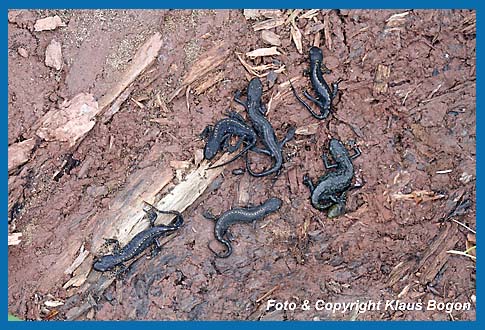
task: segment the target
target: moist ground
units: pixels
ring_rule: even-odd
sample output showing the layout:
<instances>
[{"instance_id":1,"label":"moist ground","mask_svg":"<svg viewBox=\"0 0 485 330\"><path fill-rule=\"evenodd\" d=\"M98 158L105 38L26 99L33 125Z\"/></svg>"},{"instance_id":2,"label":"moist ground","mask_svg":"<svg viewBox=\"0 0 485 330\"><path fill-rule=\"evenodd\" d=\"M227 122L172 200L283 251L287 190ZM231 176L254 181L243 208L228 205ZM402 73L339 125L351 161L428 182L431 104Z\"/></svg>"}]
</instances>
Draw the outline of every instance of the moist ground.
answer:
<instances>
[{"instance_id":1,"label":"moist ground","mask_svg":"<svg viewBox=\"0 0 485 330\"><path fill-rule=\"evenodd\" d=\"M411 11L389 25L389 18L403 11L341 11L323 11L316 17L327 25L320 35L325 64L333 73L324 76L330 82L342 78L334 115L320 123L309 114L290 94L271 108L267 116L281 139L290 126L299 127L319 123L313 134L299 135L284 148L286 162L280 175L261 178L231 175L232 170L243 166L242 159L228 166L210 188L184 214L187 223L154 259L140 258L126 275L108 288L93 310L80 318L107 319L211 319L314 320L337 319L475 320L475 263L471 259L437 250L427 255L434 243L452 232L453 250L466 251L471 232L446 217L460 202L470 200L473 206L453 219L475 229L475 81L476 73L474 12L457 10ZM98 99L118 80L138 47L154 32L161 31L164 43L155 64L136 82L131 96L109 122L97 123L71 155L81 163L56 181L52 178L66 157L66 143L40 141L27 163L9 175L9 230L23 233L21 244L9 247L8 311L26 319L42 319L46 314L45 300L66 299L76 291L61 288L68 278L58 266L73 263L64 252L67 244L88 242L96 226L89 220L107 208L135 171L153 165L164 170L175 160L191 160L204 144L197 136L205 126L223 117L229 107L244 114L244 110L231 100L236 90L244 90L250 77L233 53L220 68L225 78L200 95L189 94L188 103L184 94L168 103L168 114L155 105L156 94L166 101L198 57L220 40L226 41L234 52L242 53L267 46L241 11L24 11L11 16L8 24L9 78L8 145L34 137L40 117L80 92L90 92ZM325 172L321 159L322 150L327 148L330 135L344 141L355 140L363 154L354 161L356 180L364 185L348 193L347 214L331 220L310 206L308 189L301 182L305 173L315 180ZM281 211L252 226L234 226L234 254L228 259L216 259L206 244L213 239L213 224L201 216L207 208L217 213L242 204L257 204L274 195L284 201ZM419 301L472 302L470 311L371 311L364 313L339 313L311 310L280 311L266 308L268 298L301 304L304 300L338 302L397 299L411 303ZM268 103L276 88L290 77L299 77L297 90L310 89L309 80L302 75L308 64L307 52L316 34L303 35L303 54L299 54L290 38L290 24L271 29L283 39L277 59L286 65L286 75L278 73L274 87L265 83L263 100ZM44 65L44 51L53 38L62 44L64 67L59 71ZM68 26L51 31L34 32L32 27L37 19L57 13ZM433 279L422 280L438 257L442 261L447 257ZM390 71L382 91L376 76L380 66ZM255 169L263 169L264 156L250 156ZM312 22L301 18L295 23L303 32ZM170 123L162 125L150 120L165 117ZM441 198L420 198L419 190ZM20 56L19 47L27 51L28 57ZM399 198L407 193L417 198Z\"/></svg>"}]
</instances>

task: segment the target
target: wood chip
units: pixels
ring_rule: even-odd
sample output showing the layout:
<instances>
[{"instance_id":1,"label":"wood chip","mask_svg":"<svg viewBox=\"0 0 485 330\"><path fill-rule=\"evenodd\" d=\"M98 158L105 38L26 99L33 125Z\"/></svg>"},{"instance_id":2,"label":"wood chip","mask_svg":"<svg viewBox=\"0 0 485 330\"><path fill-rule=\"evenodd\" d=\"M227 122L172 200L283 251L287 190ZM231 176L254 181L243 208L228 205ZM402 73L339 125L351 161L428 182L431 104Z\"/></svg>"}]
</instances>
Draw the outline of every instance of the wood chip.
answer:
<instances>
[{"instance_id":1,"label":"wood chip","mask_svg":"<svg viewBox=\"0 0 485 330\"><path fill-rule=\"evenodd\" d=\"M208 74L207 79L206 79L200 84L196 87L195 88L195 95L199 95L203 93L210 88L218 83L224 79L225 75L224 71L220 71L215 74L209 75Z\"/></svg>"},{"instance_id":2,"label":"wood chip","mask_svg":"<svg viewBox=\"0 0 485 330\"><path fill-rule=\"evenodd\" d=\"M298 15L303 11L299 9L294 9L296 10L291 11L291 13L287 19L286 20L284 24L289 24L289 23L294 21Z\"/></svg>"},{"instance_id":3,"label":"wood chip","mask_svg":"<svg viewBox=\"0 0 485 330\"><path fill-rule=\"evenodd\" d=\"M230 50L225 42L221 42L214 45L215 46L200 56L200 59L195 62L186 76L183 81L183 85L188 85L210 72L216 68L225 61L225 60L230 54Z\"/></svg>"},{"instance_id":4,"label":"wood chip","mask_svg":"<svg viewBox=\"0 0 485 330\"><path fill-rule=\"evenodd\" d=\"M260 17L261 17L260 12L258 9L244 9L243 12L243 14L246 20L252 19L256 19Z\"/></svg>"},{"instance_id":5,"label":"wood chip","mask_svg":"<svg viewBox=\"0 0 485 330\"><path fill-rule=\"evenodd\" d=\"M325 15L323 18L324 31L325 43L327 47L328 50L332 51L333 49L333 44L332 40L330 23L328 15Z\"/></svg>"},{"instance_id":6,"label":"wood chip","mask_svg":"<svg viewBox=\"0 0 485 330\"><path fill-rule=\"evenodd\" d=\"M291 193L294 194L300 193L299 192L300 189L298 177L298 172L297 167L294 167L287 171L287 173L288 181Z\"/></svg>"},{"instance_id":7,"label":"wood chip","mask_svg":"<svg viewBox=\"0 0 485 330\"><path fill-rule=\"evenodd\" d=\"M244 67L251 75L256 76L261 78L266 76L270 73L268 72L263 72L267 70L271 70L275 69L274 72L276 73L280 73L284 71L285 69L285 65L283 65L275 70L276 66L277 65L271 64L256 66L252 66L247 63L242 57L240 53L236 53L236 55L239 60Z\"/></svg>"},{"instance_id":8,"label":"wood chip","mask_svg":"<svg viewBox=\"0 0 485 330\"><path fill-rule=\"evenodd\" d=\"M317 32L315 35L313 43L313 46L320 48L321 34L321 32Z\"/></svg>"},{"instance_id":9,"label":"wood chip","mask_svg":"<svg viewBox=\"0 0 485 330\"><path fill-rule=\"evenodd\" d=\"M238 190L238 196L237 201L238 199L238 205L246 205L249 203L250 199L250 191L252 186L249 175L243 175L239 181Z\"/></svg>"},{"instance_id":10,"label":"wood chip","mask_svg":"<svg viewBox=\"0 0 485 330\"><path fill-rule=\"evenodd\" d=\"M59 110L52 110L46 113L41 121L41 127L37 130L36 134L47 141L58 141L69 142L69 146L73 146L89 132L95 124L95 117L99 111L98 104L95 100L93 94L80 93L71 100L65 102L61 105Z\"/></svg>"},{"instance_id":11,"label":"wood chip","mask_svg":"<svg viewBox=\"0 0 485 330\"><path fill-rule=\"evenodd\" d=\"M57 28L58 27L64 27L67 25L66 24L62 22L61 18L56 15L52 17L48 17L41 19L37 20L34 26L34 30L37 32L48 30L53 30Z\"/></svg>"},{"instance_id":12,"label":"wood chip","mask_svg":"<svg viewBox=\"0 0 485 330\"><path fill-rule=\"evenodd\" d=\"M307 11L301 15L300 14L299 19L310 19L317 16L319 12L319 10L317 9L312 9Z\"/></svg>"},{"instance_id":13,"label":"wood chip","mask_svg":"<svg viewBox=\"0 0 485 330\"><path fill-rule=\"evenodd\" d=\"M137 100L133 99L135 98L130 98L131 101L137 106L141 109L145 109L146 108L145 105Z\"/></svg>"},{"instance_id":14,"label":"wood chip","mask_svg":"<svg viewBox=\"0 0 485 330\"><path fill-rule=\"evenodd\" d=\"M245 16L246 20L252 19L253 20L263 17L270 18L277 18L281 17L283 13L282 12L281 10L261 9L244 9L243 12L244 17Z\"/></svg>"},{"instance_id":15,"label":"wood chip","mask_svg":"<svg viewBox=\"0 0 485 330\"><path fill-rule=\"evenodd\" d=\"M285 19L283 18L273 18L275 19L270 19L260 22L256 23L253 25L253 29L254 31L265 30L271 29L282 25L285 24Z\"/></svg>"},{"instance_id":16,"label":"wood chip","mask_svg":"<svg viewBox=\"0 0 485 330\"><path fill-rule=\"evenodd\" d=\"M318 23L314 24L308 24L304 31L304 35L308 35L316 33L322 31L325 27L326 26L322 23L318 21Z\"/></svg>"},{"instance_id":17,"label":"wood chip","mask_svg":"<svg viewBox=\"0 0 485 330\"><path fill-rule=\"evenodd\" d=\"M433 192L422 190L418 190L420 191L414 191L411 193L407 194L397 193L391 194L391 197L396 200L413 200L418 204L423 202L432 201L445 198L446 196L441 194L437 194Z\"/></svg>"},{"instance_id":18,"label":"wood chip","mask_svg":"<svg viewBox=\"0 0 485 330\"><path fill-rule=\"evenodd\" d=\"M277 47L271 47L269 48L260 48L246 53L246 56L253 58L267 56L277 55L281 55L281 54L277 49Z\"/></svg>"},{"instance_id":19,"label":"wood chip","mask_svg":"<svg viewBox=\"0 0 485 330\"><path fill-rule=\"evenodd\" d=\"M390 66L387 66L382 64L378 64L375 75L373 91L374 91L375 95L379 94L383 94L387 93L388 89L388 82L390 75Z\"/></svg>"},{"instance_id":20,"label":"wood chip","mask_svg":"<svg viewBox=\"0 0 485 330\"><path fill-rule=\"evenodd\" d=\"M61 44L55 40L53 39L49 45L47 46L45 54L45 65L49 67L51 67L59 71L62 67L62 53Z\"/></svg>"},{"instance_id":21,"label":"wood chip","mask_svg":"<svg viewBox=\"0 0 485 330\"><path fill-rule=\"evenodd\" d=\"M18 232L16 233L12 233L8 235L8 246L14 245L18 245L21 241L20 238L22 237L22 233Z\"/></svg>"},{"instance_id":22,"label":"wood chip","mask_svg":"<svg viewBox=\"0 0 485 330\"><path fill-rule=\"evenodd\" d=\"M260 11L263 16L267 18L278 18L283 16L283 14L282 10L276 9L261 9Z\"/></svg>"},{"instance_id":23,"label":"wood chip","mask_svg":"<svg viewBox=\"0 0 485 330\"><path fill-rule=\"evenodd\" d=\"M36 143L35 139L31 138L11 145L8 148L8 170L9 172L26 163L30 158L31 153Z\"/></svg>"},{"instance_id":24,"label":"wood chip","mask_svg":"<svg viewBox=\"0 0 485 330\"><path fill-rule=\"evenodd\" d=\"M64 272L64 274L69 275L71 275L79 266L85 259L89 254L89 252L88 250L84 250L84 243L81 247L79 255L76 258L73 262Z\"/></svg>"},{"instance_id":25,"label":"wood chip","mask_svg":"<svg viewBox=\"0 0 485 330\"><path fill-rule=\"evenodd\" d=\"M391 287L398 283L398 282L403 281L407 277L414 272L417 262L414 258L407 259L409 260L399 262L396 266L394 266L389 275L387 282L387 287Z\"/></svg>"},{"instance_id":26,"label":"wood chip","mask_svg":"<svg viewBox=\"0 0 485 330\"><path fill-rule=\"evenodd\" d=\"M133 90L133 85L132 85L127 88L117 97L108 110L104 112L102 118L102 122L105 124L110 121L114 114L115 114L120 110L121 106L128 98L132 92Z\"/></svg>"},{"instance_id":27,"label":"wood chip","mask_svg":"<svg viewBox=\"0 0 485 330\"><path fill-rule=\"evenodd\" d=\"M261 37L264 42L271 45L276 46L281 46L281 41L280 36L273 32L268 30L263 30L261 33Z\"/></svg>"},{"instance_id":28,"label":"wood chip","mask_svg":"<svg viewBox=\"0 0 485 330\"><path fill-rule=\"evenodd\" d=\"M186 102L186 106L189 113L190 113L190 93L191 89L190 85L188 85L186 91L185 96Z\"/></svg>"},{"instance_id":29,"label":"wood chip","mask_svg":"<svg viewBox=\"0 0 485 330\"><path fill-rule=\"evenodd\" d=\"M64 305L64 302L59 300L47 300L49 301L45 301L44 304L45 306L53 308L54 307L56 307Z\"/></svg>"},{"instance_id":30,"label":"wood chip","mask_svg":"<svg viewBox=\"0 0 485 330\"><path fill-rule=\"evenodd\" d=\"M204 153L203 149L196 149L194 153L194 164L197 166L201 163L204 158Z\"/></svg>"},{"instance_id":31,"label":"wood chip","mask_svg":"<svg viewBox=\"0 0 485 330\"><path fill-rule=\"evenodd\" d=\"M302 35L300 31L294 22L295 21L293 21L290 29L293 42L294 42L297 49L300 54L304 53L303 52L302 43Z\"/></svg>"},{"instance_id":32,"label":"wood chip","mask_svg":"<svg viewBox=\"0 0 485 330\"><path fill-rule=\"evenodd\" d=\"M86 270L82 273L75 276L68 280L63 286L64 289L67 289L71 287L80 287L86 280L91 270L89 269L87 270Z\"/></svg>"},{"instance_id":33,"label":"wood chip","mask_svg":"<svg viewBox=\"0 0 485 330\"><path fill-rule=\"evenodd\" d=\"M199 56L199 60L194 63L184 79L181 86L168 98L168 102L171 102L185 87L208 74L220 66L226 59L230 55L231 51L227 43L219 42L214 45L211 49Z\"/></svg>"},{"instance_id":34,"label":"wood chip","mask_svg":"<svg viewBox=\"0 0 485 330\"><path fill-rule=\"evenodd\" d=\"M153 122L163 126L170 125L172 125L174 121L167 118L153 118L148 121Z\"/></svg>"},{"instance_id":35,"label":"wood chip","mask_svg":"<svg viewBox=\"0 0 485 330\"><path fill-rule=\"evenodd\" d=\"M385 30L388 30L399 27L404 27L406 22L406 18L410 12L406 10L406 12L394 14L387 19L386 22Z\"/></svg>"},{"instance_id":36,"label":"wood chip","mask_svg":"<svg viewBox=\"0 0 485 330\"><path fill-rule=\"evenodd\" d=\"M300 127L296 129L295 134L300 135L312 135L316 134L317 131L319 126L319 123L314 123Z\"/></svg>"},{"instance_id":37,"label":"wood chip","mask_svg":"<svg viewBox=\"0 0 485 330\"><path fill-rule=\"evenodd\" d=\"M190 168L192 162L188 161L172 160L174 161L170 161L170 167L174 169L186 169Z\"/></svg>"},{"instance_id":38,"label":"wood chip","mask_svg":"<svg viewBox=\"0 0 485 330\"><path fill-rule=\"evenodd\" d=\"M138 49L130 63L130 65L123 74L115 86L108 91L99 101L99 108L103 110L121 94L157 57L162 44L161 34L157 32L153 35Z\"/></svg>"}]
</instances>

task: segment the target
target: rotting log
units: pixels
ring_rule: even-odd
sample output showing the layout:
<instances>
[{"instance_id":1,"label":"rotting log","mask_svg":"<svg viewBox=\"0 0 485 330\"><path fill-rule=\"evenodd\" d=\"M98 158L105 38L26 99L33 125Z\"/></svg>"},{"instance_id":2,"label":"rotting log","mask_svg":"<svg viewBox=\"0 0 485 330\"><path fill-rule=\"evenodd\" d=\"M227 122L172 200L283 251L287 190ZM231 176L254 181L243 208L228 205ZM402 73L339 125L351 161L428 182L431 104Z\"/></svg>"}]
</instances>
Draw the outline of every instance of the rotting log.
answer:
<instances>
[{"instance_id":1,"label":"rotting log","mask_svg":"<svg viewBox=\"0 0 485 330\"><path fill-rule=\"evenodd\" d=\"M104 215L97 218L103 221L94 233L91 246L92 253L97 255L104 242L104 238L116 238L123 246L132 239L135 235L148 227L149 223L144 216L143 205L146 201L161 210L174 210L182 212L195 202L204 192L214 179L221 174L225 166L212 169L207 169L212 165L221 164L229 160L232 156L225 153L218 161L212 164L205 160L195 169L186 176L185 180L176 185L173 190L157 202L154 201L158 192L173 179L172 169L159 173L151 167L138 172L131 178L130 182L124 190L118 194L110 208ZM111 275L92 271L88 275L84 272L80 273L82 284L78 280L79 291L68 300L63 311L68 319L76 319L88 312L93 306L93 300L84 297L99 297L115 278ZM167 224L171 222L174 216L161 214L157 218L156 224ZM82 269L91 268L92 258L86 258L79 268ZM82 301L81 305L68 302Z\"/></svg>"}]
</instances>

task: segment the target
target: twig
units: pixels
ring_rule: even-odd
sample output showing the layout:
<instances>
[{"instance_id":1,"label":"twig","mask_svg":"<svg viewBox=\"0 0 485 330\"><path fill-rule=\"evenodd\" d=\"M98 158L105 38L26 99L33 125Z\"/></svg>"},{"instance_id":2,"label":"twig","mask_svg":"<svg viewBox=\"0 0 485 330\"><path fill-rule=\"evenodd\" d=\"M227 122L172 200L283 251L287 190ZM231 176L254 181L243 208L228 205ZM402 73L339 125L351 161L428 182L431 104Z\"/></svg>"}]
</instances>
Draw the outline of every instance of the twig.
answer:
<instances>
[{"instance_id":1,"label":"twig","mask_svg":"<svg viewBox=\"0 0 485 330\"><path fill-rule=\"evenodd\" d=\"M465 252L453 250L448 250L447 253L458 255L460 255L468 257L475 261L476 261L476 257L469 254Z\"/></svg>"},{"instance_id":2,"label":"twig","mask_svg":"<svg viewBox=\"0 0 485 330\"><path fill-rule=\"evenodd\" d=\"M189 99L190 89L191 91L190 85L188 85L186 91L185 95L186 99L186 104L188 111L189 113L190 111L190 104Z\"/></svg>"},{"instance_id":3,"label":"twig","mask_svg":"<svg viewBox=\"0 0 485 330\"><path fill-rule=\"evenodd\" d=\"M476 234L476 231L472 229L464 224L454 219L450 219L454 222L462 226L470 231L475 234Z\"/></svg>"},{"instance_id":4,"label":"twig","mask_svg":"<svg viewBox=\"0 0 485 330\"><path fill-rule=\"evenodd\" d=\"M279 284L277 285L271 289L262 296L256 300L256 303L259 303L260 302L269 296L281 286Z\"/></svg>"}]
</instances>

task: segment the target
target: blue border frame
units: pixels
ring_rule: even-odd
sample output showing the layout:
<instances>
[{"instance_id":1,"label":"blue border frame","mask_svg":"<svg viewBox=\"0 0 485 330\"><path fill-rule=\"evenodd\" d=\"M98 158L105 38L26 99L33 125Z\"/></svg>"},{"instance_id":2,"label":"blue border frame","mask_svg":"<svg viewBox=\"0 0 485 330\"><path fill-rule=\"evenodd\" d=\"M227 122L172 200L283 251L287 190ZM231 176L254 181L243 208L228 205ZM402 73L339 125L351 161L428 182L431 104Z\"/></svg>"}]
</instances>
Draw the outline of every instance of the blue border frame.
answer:
<instances>
[{"instance_id":1,"label":"blue border frame","mask_svg":"<svg viewBox=\"0 0 485 330\"><path fill-rule=\"evenodd\" d=\"M239 2L209 1L202 2L193 0L181 2L172 0L158 3L154 1L140 1L134 2L87 0L70 4L65 1L51 0L41 2L33 1L16 1L8 0L1 3L4 22L2 26L6 44L8 50L7 14L9 9L18 9L22 8L31 9L66 8L78 9L105 8L123 9L166 8L223 8L227 9L240 8L317 8L323 6L345 8L383 8L388 9L409 8L424 9L428 8L445 9L471 8L477 10L477 31L483 31L482 24L485 15L481 14L480 1L452 1L448 0L436 1L398 1L391 4L389 0L367 1L346 0L331 3L313 0L299 1L281 1L269 0L263 1L248 0ZM8 309L8 303L6 298L8 294L8 270L2 274L4 281L2 306L5 312L1 322L7 329L36 327L41 328L62 328L66 327L83 328L117 327L126 328L157 328L168 326L173 330L198 328L215 330L235 326L241 330L274 327L296 330L312 328L339 328L343 326L354 329L363 325L355 322L316 322L307 321L275 322L216 321L164 322L131 321L121 322L108 321L104 322L8 322L6 317ZM2 214L7 215L8 185L7 156L8 136L8 80L5 79L3 92L5 108L1 115L1 125L0 133L2 145L2 151L0 157L2 170L1 179L3 183L1 192L2 200L1 206ZM476 201L480 200L482 195L481 170L479 165L482 157L480 153L482 140L480 130L485 115L477 112L477 136ZM363 324L368 327L384 327L392 329L413 327L424 328L431 325L424 321L406 322L399 321L391 322L380 322L370 321ZM467 329L476 328L483 323L480 316L480 304L476 306L477 322L433 322L431 326L440 328ZM6 78L8 74L8 51L4 49L4 55L2 69ZM8 263L8 248L5 241L2 245L4 262ZM477 33L477 55L482 50L480 33ZM477 56L477 77L482 72L480 62ZM482 207L477 203L476 207L477 219L482 212ZM483 104L481 93L477 94L477 104ZM7 224L5 220L3 238L7 237ZM482 296L478 293L479 286L477 282L477 297ZM480 86L478 78L477 83L477 92ZM477 274L480 269L477 263Z\"/></svg>"}]
</instances>

